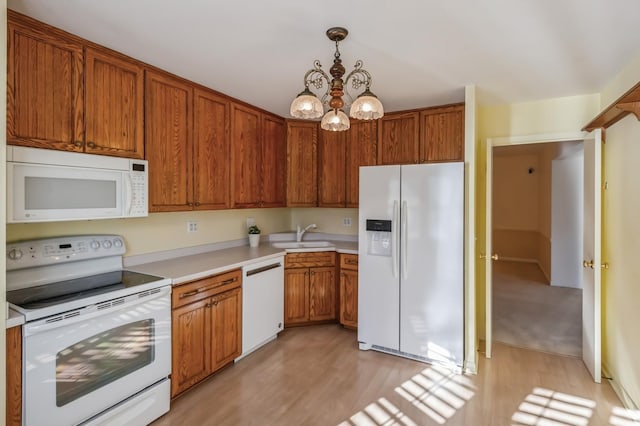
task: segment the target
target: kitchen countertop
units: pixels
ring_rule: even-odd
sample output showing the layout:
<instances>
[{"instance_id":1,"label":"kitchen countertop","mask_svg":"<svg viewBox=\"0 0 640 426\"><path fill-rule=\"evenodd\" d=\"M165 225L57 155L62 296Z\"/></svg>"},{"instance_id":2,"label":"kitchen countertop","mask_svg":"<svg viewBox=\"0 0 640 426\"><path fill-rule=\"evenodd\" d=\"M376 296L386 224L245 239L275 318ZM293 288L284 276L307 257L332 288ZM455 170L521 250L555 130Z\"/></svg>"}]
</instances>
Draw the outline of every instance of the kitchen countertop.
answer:
<instances>
[{"instance_id":1,"label":"kitchen countertop","mask_svg":"<svg viewBox=\"0 0 640 426\"><path fill-rule=\"evenodd\" d=\"M358 254L358 241L347 241L325 240L332 243L334 247L328 247L309 249L285 249L273 247L271 243L277 241L267 241L254 248L245 245L178 257L130 266L127 269L139 272L171 278L174 285L185 283L262 261L283 256L288 252L333 251L340 253Z\"/></svg>"},{"instance_id":2,"label":"kitchen countertop","mask_svg":"<svg viewBox=\"0 0 640 426\"><path fill-rule=\"evenodd\" d=\"M24 324L25 320L24 316L18 312L10 308L7 308L8 313L6 321L6 329L10 328Z\"/></svg>"}]
</instances>

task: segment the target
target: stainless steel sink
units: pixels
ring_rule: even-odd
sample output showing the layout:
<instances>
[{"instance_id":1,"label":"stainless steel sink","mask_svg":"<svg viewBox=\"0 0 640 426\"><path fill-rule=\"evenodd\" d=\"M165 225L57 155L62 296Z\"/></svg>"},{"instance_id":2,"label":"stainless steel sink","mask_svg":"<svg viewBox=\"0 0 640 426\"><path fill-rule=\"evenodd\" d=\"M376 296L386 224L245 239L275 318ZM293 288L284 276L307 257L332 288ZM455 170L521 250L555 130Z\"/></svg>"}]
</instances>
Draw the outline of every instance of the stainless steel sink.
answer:
<instances>
[{"instance_id":1,"label":"stainless steel sink","mask_svg":"<svg viewBox=\"0 0 640 426\"><path fill-rule=\"evenodd\" d=\"M302 242L289 241L285 242L275 242L271 245L277 248L290 249L295 249L318 248L324 248L335 247L335 245L327 241L304 241Z\"/></svg>"}]
</instances>

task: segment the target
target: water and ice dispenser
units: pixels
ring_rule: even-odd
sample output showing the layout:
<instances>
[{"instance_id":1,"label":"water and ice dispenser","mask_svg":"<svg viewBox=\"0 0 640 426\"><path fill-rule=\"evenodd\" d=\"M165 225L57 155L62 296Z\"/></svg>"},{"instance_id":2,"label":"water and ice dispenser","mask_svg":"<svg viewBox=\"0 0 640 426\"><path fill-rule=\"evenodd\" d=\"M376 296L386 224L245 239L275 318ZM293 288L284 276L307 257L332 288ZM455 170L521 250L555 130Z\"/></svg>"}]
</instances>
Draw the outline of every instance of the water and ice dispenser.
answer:
<instances>
[{"instance_id":1,"label":"water and ice dispenser","mask_svg":"<svg viewBox=\"0 0 640 426\"><path fill-rule=\"evenodd\" d=\"M372 255L391 257L392 255L392 220L367 219L366 222L367 248L367 254Z\"/></svg>"}]
</instances>

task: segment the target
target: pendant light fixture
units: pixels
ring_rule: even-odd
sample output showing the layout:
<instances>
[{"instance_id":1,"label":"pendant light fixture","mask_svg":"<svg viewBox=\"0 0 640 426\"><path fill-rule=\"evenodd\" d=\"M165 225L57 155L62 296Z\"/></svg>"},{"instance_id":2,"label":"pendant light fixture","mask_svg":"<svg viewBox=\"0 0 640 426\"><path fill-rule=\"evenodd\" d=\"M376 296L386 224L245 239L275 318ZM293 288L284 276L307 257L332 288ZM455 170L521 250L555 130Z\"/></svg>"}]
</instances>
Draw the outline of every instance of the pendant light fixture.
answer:
<instances>
[{"instance_id":1,"label":"pendant light fixture","mask_svg":"<svg viewBox=\"0 0 640 426\"><path fill-rule=\"evenodd\" d=\"M332 131L344 131L349 129L350 125L349 118L342 109L350 105L350 116L355 119L368 120L378 119L384 115L384 110L382 104L370 90L372 78L370 74L362 68L363 64L361 60L356 61L354 68L343 80L345 70L340 57L339 42L345 39L348 34L347 29L340 27L334 27L327 30L327 37L334 42L336 47L333 64L329 71L331 78L325 73L319 61L314 60L314 67L306 72L304 78L304 89L292 102L290 112L293 117L305 119L316 119L322 117L321 124L322 129ZM345 87L350 83L353 90L365 89L354 99ZM310 86L320 91L326 82L327 88L320 98L310 90ZM329 108L325 114L324 110L325 104Z\"/></svg>"}]
</instances>

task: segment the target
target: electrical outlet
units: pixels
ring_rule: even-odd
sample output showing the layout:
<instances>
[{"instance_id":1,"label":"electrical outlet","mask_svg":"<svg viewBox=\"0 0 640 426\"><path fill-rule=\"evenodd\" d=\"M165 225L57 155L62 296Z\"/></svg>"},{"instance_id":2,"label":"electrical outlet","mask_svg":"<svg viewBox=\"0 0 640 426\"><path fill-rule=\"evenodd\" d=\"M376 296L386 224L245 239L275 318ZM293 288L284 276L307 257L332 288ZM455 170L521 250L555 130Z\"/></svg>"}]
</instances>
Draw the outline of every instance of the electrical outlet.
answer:
<instances>
[{"instance_id":1,"label":"electrical outlet","mask_svg":"<svg viewBox=\"0 0 640 426\"><path fill-rule=\"evenodd\" d=\"M351 227L352 225L352 221L350 217L344 217L343 220L343 226L346 227Z\"/></svg>"},{"instance_id":2,"label":"electrical outlet","mask_svg":"<svg viewBox=\"0 0 640 426\"><path fill-rule=\"evenodd\" d=\"M252 226L255 225L255 218L253 217L247 217L246 222L247 229Z\"/></svg>"},{"instance_id":3,"label":"electrical outlet","mask_svg":"<svg viewBox=\"0 0 640 426\"><path fill-rule=\"evenodd\" d=\"M194 221L187 221L187 233L193 233L198 231L198 222Z\"/></svg>"}]
</instances>

